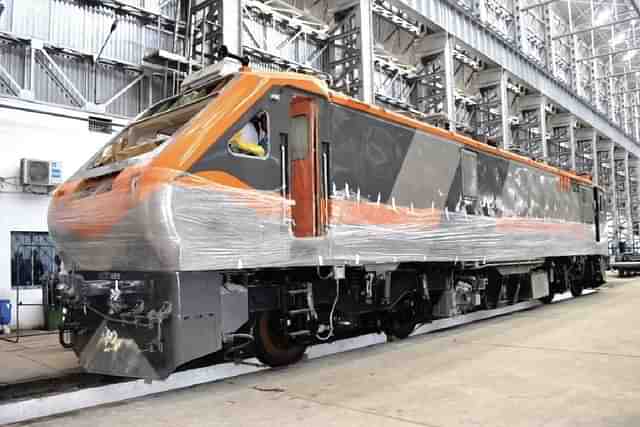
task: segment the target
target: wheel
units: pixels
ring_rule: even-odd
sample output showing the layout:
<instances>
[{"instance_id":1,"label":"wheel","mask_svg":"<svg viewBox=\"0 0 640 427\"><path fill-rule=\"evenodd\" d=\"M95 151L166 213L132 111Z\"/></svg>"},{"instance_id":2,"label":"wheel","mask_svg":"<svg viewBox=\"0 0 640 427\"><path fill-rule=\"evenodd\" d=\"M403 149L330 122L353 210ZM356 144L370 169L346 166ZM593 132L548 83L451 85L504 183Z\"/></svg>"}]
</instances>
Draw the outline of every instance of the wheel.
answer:
<instances>
[{"instance_id":1,"label":"wheel","mask_svg":"<svg viewBox=\"0 0 640 427\"><path fill-rule=\"evenodd\" d=\"M397 303L389 314L386 327L384 329L385 334L389 337L400 339L404 339L411 335L417 324L418 314L418 305L414 295L407 295Z\"/></svg>"},{"instance_id":2,"label":"wheel","mask_svg":"<svg viewBox=\"0 0 640 427\"><path fill-rule=\"evenodd\" d=\"M571 293L573 297L578 297L582 295L583 291L583 286L582 282L575 280L574 279L571 283L570 288Z\"/></svg>"},{"instance_id":3,"label":"wheel","mask_svg":"<svg viewBox=\"0 0 640 427\"><path fill-rule=\"evenodd\" d=\"M618 272L618 276L621 277L625 277L626 273L625 270L619 269Z\"/></svg>"},{"instance_id":4,"label":"wheel","mask_svg":"<svg viewBox=\"0 0 640 427\"><path fill-rule=\"evenodd\" d=\"M545 296L546 297L539 298L539 302L540 301L545 304L549 304L553 301L555 294L553 291L550 291L549 295Z\"/></svg>"},{"instance_id":5,"label":"wheel","mask_svg":"<svg viewBox=\"0 0 640 427\"><path fill-rule=\"evenodd\" d=\"M285 334L283 327L283 318L281 313L274 311L258 313L254 330L255 348L256 356L260 362L272 367L283 366L295 363L301 359L305 352L307 346L293 342L288 335Z\"/></svg>"},{"instance_id":6,"label":"wheel","mask_svg":"<svg viewBox=\"0 0 640 427\"><path fill-rule=\"evenodd\" d=\"M65 330L62 326L59 330L59 342L62 347L66 349L72 349L76 340L76 334L74 330L66 329Z\"/></svg>"}]
</instances>

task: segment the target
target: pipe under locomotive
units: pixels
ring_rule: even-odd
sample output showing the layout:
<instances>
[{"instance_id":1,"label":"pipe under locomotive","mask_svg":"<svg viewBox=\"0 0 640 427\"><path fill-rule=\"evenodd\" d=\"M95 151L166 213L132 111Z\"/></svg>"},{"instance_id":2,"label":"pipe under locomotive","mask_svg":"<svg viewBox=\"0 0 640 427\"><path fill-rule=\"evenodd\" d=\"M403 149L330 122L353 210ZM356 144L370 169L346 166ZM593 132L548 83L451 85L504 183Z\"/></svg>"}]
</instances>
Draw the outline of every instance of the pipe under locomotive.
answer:
<instances>
[{"instance_id":1,"label":"pipe under locomotive","mask_svg":"<svg viewBox=\"0 0 640 427\"><path fill-rule=\"evenodd\" d=\"M49 227L66 266L59 287L67 312L65 327L72 332L72 344L84 368L91 372L145 378L164 378L181 365L209 354L222 361L254 356L271 366L289 364L301 358L307 345L370 332L382 332L400 339L409 335L418 323L535 298L550 302L554 293L569 290L577 297L585 287L596 287L605 281L603 262L607 250L602 231L605 214L602 192L587 179L334 93L317 78L285 73L262 73L245 70L226 75L204 73L191 81L182 94L154 105L115 137L54 193L49 212Z\"/></svg>"}]
</instances>

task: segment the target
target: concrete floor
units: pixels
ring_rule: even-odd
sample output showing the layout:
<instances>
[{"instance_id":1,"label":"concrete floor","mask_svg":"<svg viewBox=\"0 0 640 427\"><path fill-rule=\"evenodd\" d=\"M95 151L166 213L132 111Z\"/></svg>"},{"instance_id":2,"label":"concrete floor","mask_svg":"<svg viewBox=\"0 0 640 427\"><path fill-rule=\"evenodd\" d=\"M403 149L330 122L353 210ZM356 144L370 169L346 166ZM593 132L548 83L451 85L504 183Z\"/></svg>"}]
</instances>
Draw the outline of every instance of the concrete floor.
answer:
<instances>
[{"instance_id":1,"label":"concrete floor","mask_svg":"<svg viewBox=\"0 0 640 427\"><path fill-rule=\"evenodd\" d=\"M36 422L33 426L137 426L367 426L509 426L640 426L640 279L620 279L613 277L606 288L590 295L451 330L314 360L285 369L275 370L120 404L88 410Z\"/></svg>"},{"instance_id":2,"label":"concrete floor","mask_svg":"<svg viewBox=\"0 0 640 427\"><path fill-rule=\"evenodd\" d=\"M79 371L78 363L73 351L62 348L59 343L57 334L26 337L20 337L18 344L0 340L0 385L64 375L69 372Z\"/></svg>"}]
</instances>

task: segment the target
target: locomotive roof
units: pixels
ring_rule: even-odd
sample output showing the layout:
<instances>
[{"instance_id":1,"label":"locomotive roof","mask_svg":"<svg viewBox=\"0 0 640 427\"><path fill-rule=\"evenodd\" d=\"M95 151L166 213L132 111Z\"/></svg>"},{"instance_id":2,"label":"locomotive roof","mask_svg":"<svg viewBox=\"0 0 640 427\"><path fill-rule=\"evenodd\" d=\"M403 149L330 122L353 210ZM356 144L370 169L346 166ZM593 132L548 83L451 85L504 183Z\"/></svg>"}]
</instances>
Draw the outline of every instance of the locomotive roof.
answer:
<instances>
[{"instance_id":1,"label":"locomotive roof","mask_svg":"<svg viewBox=\"0 0 640 427\"><path fill-rule=\"evenodd\" d=\"M364 112L380 118L434 135L443 138L457 142L473 149L528 165L587 185L593 186L591 179L547 164L532 160L524 156L480 142L455 132L436 127L415 119L385 109L379 106L368 104L329 89L326 83L315 77L298 73L243 71L239 74L251 74L271 81L269 86L282 85L290 86L323 96L333 103Z\"/></svg>"}]
</instances>

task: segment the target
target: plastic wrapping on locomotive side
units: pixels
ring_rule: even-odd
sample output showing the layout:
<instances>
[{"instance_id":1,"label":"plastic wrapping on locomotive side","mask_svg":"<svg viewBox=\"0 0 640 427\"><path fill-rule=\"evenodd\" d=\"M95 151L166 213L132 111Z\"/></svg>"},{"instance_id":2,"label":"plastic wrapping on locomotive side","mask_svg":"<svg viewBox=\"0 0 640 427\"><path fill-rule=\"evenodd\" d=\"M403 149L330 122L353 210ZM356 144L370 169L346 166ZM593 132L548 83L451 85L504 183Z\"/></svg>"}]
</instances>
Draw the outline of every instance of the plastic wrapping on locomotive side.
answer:
<instances>
[{"instance_id":1,"label":"plastic wrapping on locomotive side","mask_svg":"<svg viewBox=\"0 0 640 427\"><path fill-rule=\"evenodd\" d=\"M271 108L272 146L265 160L233 157L224 142L213 144L206 156L225 166L227 170L173 170L154 166L152 161L142 168L142 176L122 177L123 185L113 187L108 193L95 195L96 207L90 211L74 207L74 200L52 205L50 215L51 233L67 258L80 270L109 271L183 271L286 267L344 263L349 264L449 261L497 262L560 256L606 254L606 243L596 241L592 187L528 164L471 148L447 139L321 100L320 117L321 138L329 143L331 155L328 167L328 222L323 236L299 239L292 232L292 207L295 203L275 184L264 185L265 180L280 181L283 168L275 137L285 131L287 109L270 100L260 104L259 108ZM152 182L152 190L132 196L129 179ZM101 197L127 204L116 218L108 202L98 203ZM291 99L280 92L280 104ZM91 222L90 231L77 225ZM232 185L234 180L249 184L241 186ZM244 162L242 167L230 166L233 162Z\"/></svg>"}]
</instances>

